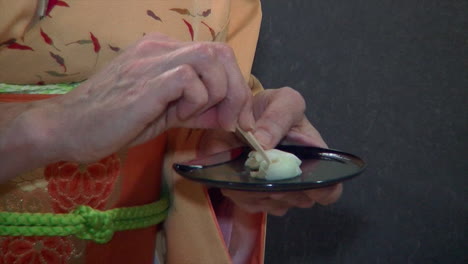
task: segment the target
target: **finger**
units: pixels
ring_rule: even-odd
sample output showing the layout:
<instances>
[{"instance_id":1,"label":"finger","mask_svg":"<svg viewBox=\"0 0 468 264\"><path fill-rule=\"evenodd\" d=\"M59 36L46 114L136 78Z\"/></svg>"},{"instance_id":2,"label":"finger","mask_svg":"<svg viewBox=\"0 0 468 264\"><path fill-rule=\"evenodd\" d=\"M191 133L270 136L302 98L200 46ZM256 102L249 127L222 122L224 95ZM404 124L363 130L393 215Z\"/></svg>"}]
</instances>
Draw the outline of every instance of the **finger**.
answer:
<instances>
[{"instance_id":1,"label":"finger","mask_svg":"<svg viewBox=\"0 0 468 264\"><path fill-rule=\"evenodd\" d=\"M318 131L312 125L308 119L304 116L301 121L297 124L287 133L283 143L287 144L289 143L305 145L310 146L314 146L324 148L328 147Z\"/></svg>"},{"instance_id":2,"label":"finger","mask_svg":"<svg viewBox=\"0 0 468 264\"><path fill-rule=\"evenodd\" d=\"M282 216L286 215L287 211L288 213L289 208L274 208L276 209L269 210L268 213L269 214L276 216Z\"/></svg>"},{"instance_id":3,"label":"finger","mask_svg":"<svg viewBox=\"0 0 468 264\"><path fill-rule=\"evenodd\" d=\"M221 100L225 98L227 90L227 75L220 60L219 55L218 47L207 43L197 43L197 44L186 46L169 54L164 66L163 69L168 70L182 64L190 64L198 74L202 81L209 90L210 100L217 103Z\"/></svg>"},{"instance_id":4,"label":"finger","mask_svg":"<svg viewBox=\"0 0 468 264\"><path fill-rule=\"evenodd\" d=\"M208 90L192 67L188 65L182 65L160 77L165 79L159 88L163 94L163 98L164 102L167 102L172 106L167 108L167 115L169 120L174 120L183 121L194 115L198 114L204 110L209 101L209 94Z\"/></svg>"},{"instance_id":5,"label":"finger","mask_svg":"<svg viewBox=\"0 0 468 264\"><path fill-rule=\"evenodd\" d=\"M268 149L275 147L295 124L299 123L304 115L305 105L305 101L299 93L291 88L284 88L266 91L262 94L263 98L259 97L255 102L259 101L264 103L255 106L255 112L261 113L257 120L255 132L255 135L264 147Z\"/></svg>"},{"instance_id":6,"label":"finger","mask_svg":"<svg viewBox=\"0 0 468 264\"><path fill-rule=\"evenodd\" d=\"M335 185L335 188L326 196L317 202L323 205L328 205L334 203L341 197L343 190L343 185L341 184Z\"/></svg>"},{"instance_id":7,"label":"finger","mask_svg":"<svg viewBox=\"0 0 468 264\"><path fill-rule=\"evenodd\" d=\"M253 96L249 90L247 96L246 100L245 98L244 106L241 110L238 120L238 125L245 131L250 131L254 129L255 120L253 114ZM225 108L228 109L228 106Z\"/></svg>"},{"instance_id":8,"label":"finger","mask_svg":"<svg viewBox=\"0 0 468 264\"><path fill-rule=\"evenodd\" d=\"M251 192L239 191L223 189L222 194L229 198L238 206L251 213L266 212L273 215L280 216L284 215L288 210L291 206L287 201L283 200L275 200L270 198L271 194L266 192Z\"/></svg>"},{"instance_id":9,"label":"finger","mask_svg":"<svg viewBox=\"0 0 468 264\"><path fill-rule=\"evenodd\" d=\"M236 199L231 197L225 196L229 199L238 207L250 213L254 213L265 212L265 210L264 206L260 206L258 203L254 202L250 202L243 199Z\"/></svg>"},{"instance_id":10,"label":"finger","mask_svg":"<svg viewBox=\"0 0 468 264\"><path fill-rule=\"evenodd\" d=\"M243 79L239 80L236 77L240 74L240 70L233 67L236 62L234 57L228 54L233 53L230 48L224 45L208 43L197 43L199 44L184 47L170 54L170 58L164 67L167 69L183 63L192 65L196 72L200 75L203 82L208 89L209 97L209 103L206 108L216 105L218 124L223 128L227 130L234 131L238 119L246 104L248 105L248 101L246 84Z\"/></svg>"},{"instance_id":11,"label":"finger","mask_svg":"<svg viewBox=\"0 0 468 264\"><path fill-rule=\"evenodd\" d=\"M156 33L151 33L147 34L140 40L134 44L135 56L139 58L143 58L159 56L167 54L170 52L190 44L186 42L182 42L163 34L155 32Z\"/></svg>"},{"instance_id":12,"label":"finger","mask_svg":"<svg viewBox=\"0 0 468 264\"><path fill-rule=\"evenodd\" d=\"M243 129L249 131L253 129L255 122L252 109L252 104L253 96L242 74L233 51L228 45L222 45L218 46L220 51L220 59L224 66L228 77L228 91L226 97L220 105L220 113L223 118L220 122L224 122L224 125L231 128L231 131L234 131L237 124ZM237 107L239 103L241 103L241 108Z\"/></svg>"},{"instance_id":13,"label":"finger","mask_svg":"<svg viewBox=\"0 0 468 264\"><path fill-rule=\"evenodd\" d=\"M270 199L268 200L263 200L259 202L257 206L263 210L263 211L276 216L282 216L286 214L287 212L291 207L291 206L288 202L284 201L274 200Z\"/></svg>"},{"instance_id":14,"label":"finger","mask_svg":"<svg viewBox=\"0 0 468 264\"><path fill-rule=\"evenodd\" d=\"M233 190L225 189L221 189L222 194L232 200L238 200L249 203L255 203L262 200L269 199L270 199L270 194L266 192L250 192Z\"/></svg>"},{"instance_id":15,"label":"finger","mask_svg":"<svg viewBox=\"0 0 468 264\"><path fill-rule=\"evenodd\" d=\"M226 93L218 107L218 120L221 127L227 130L234 131L237 124L242 128L246 130L251 130L255 124L252 111L252 95L237 63L234 53L230 47L226 45L218 43L198 43L200 44L185 47L178 51L174 52L173 56L181 59L168 64L168 67L181 63L192 63L193 67L203 76L203 80L211 94L221 87L219 86L224 84ZM214 68L225 73L223 76L218 73L211 73L204 70L210 67ZM226 83L221 85L217 78L224 76Z\"/></svg>"},{"instance_id":16,"label":"finger","mask_svg":"<svg viewBox=\"0 0 468 264\"><path fill-rule=\"evenodd\" d=\"M206 89L191 66L187 65L181 65L152 79L133 88L128 90L125 94L117 96L126 96L125 100L115 100L123 103L117 107L127 109L128 118L122 121L131 120L134 124L136 130L141 132L126 144L135 145L146 141L161 133L168 128L177 126L182 124L182 120L187 116L194 115L200 112L206 104L208 96ZM207 122L196 124L203 128L216 127L216 122L212 123ZM117 119L116 122L121 120Z\"/></svg>"},{"instance_id":17,"label":"finger","mask_svg":"<svg viewBox=\"0 0 468 264\"><path fill-rule=\"evenodd\" d=\"M264 200L263 201L256 204L246 203L242 203L234 201L235 204L241 208L251 213L256 213L263 212L277 216L281 216L285 215L290 208L290 206L286 203L277 201L269 200L268 201Z\"/></svg>"},{"instance_id":18,"label":"finger","mask_svg":"<svg viewBox=\"0 0 468 264\"><path fill-rule=\"evenodd\" d=\"M288 193L283 193L273 194L269 197L274 200L287 202L291 207L308 208L309 208L313 206L315 202L302 192L286 192Z\"/></svg>"},{"instance_id":19,"label":"finger","mask_svg":"<svg viewBox=\"0 0 468 264\"><path fill-rule=\"evenodd\" d=\"M238 147L242 146L242 143L234 133L224 131L220 130L205 130L199 142L197 149L197 156L206 156L210 155Z\"/></svg>"},{"instance_id":20,"label":"finger","mask_svg":"<svg viewBox=\"0 0 468 264\"><path fill-rule=\"evenodd\" d=\"M185 64L168 71L158 77L158 78L151 80L144 84L146 93L142 95L142 99L147 105L151 105L155 108L149 111L165 113L166 117L166 121L172 122L167 126L171 126L178 122L198 113L203 110L208 102L208 91L204 84L202 83L194 69L189 65Z\"/></svg>"},{"instance_id":21,"label":"finger","mask_svg":"<svg viewBox=\"0 0 468 264\"><path fill-rule=\"evenodd\" d=\"M138 76L157 76L165 73L184 65L188 65L192 67L198 77L203 83L208 93L208 101L204 108L206 110L216 105L226 98L228 86L226 73L221 63L217 57L217 53L212 46L200 44L185 46L175 50L163 56L156 58L152 57L140 60L132 64L122 67L121 72L125 75L136 72ZM239 104L238 108L243 107Z\"/></svg>"},{"instance_id":22,"label":"finger","mask_svg":"<svg viewBox=\"0 0 468 264\"><path fill-rule=\"evenodd\" d=\"M304 191L304 195L305 194L311 199L322 205L328 205L337 201L340 197L342 193L343 189L343 185L341 183L332 186L323 188L306 191Z\"/></svg>"},{"instance_id":23,"label":"finger","mask_svg":"<svg viewBox=\"0 0 468 264\"><path fill-rule=\"evenodd\" d=\"M146 141L162 132L170 127L183 126L185 118L195 115L201 111L206 104L208 96L206 89L193 69L187 65L182 65L157 77L145 83L141 93L134 96L138 96L137 102L132 104L130 111L133 115L136 122L146 126L132 144L136 144ZM216 126L216 124L199 122L197 125L205 128ZM195 126L195 124L185 124L188 126Z\"/></svg>"}]
</instances>

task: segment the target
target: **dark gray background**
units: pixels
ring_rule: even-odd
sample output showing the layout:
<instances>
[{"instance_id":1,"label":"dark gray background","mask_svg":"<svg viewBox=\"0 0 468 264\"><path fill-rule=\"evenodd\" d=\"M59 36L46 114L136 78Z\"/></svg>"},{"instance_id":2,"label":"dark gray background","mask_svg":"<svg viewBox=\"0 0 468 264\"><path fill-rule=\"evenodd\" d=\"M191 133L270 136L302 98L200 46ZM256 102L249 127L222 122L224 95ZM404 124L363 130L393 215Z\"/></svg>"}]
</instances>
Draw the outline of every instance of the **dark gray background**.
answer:
<instances>
[{"instance_id":1,"label":"dark gray background","mask_svg":"<svg viewBox=\"0 0 468 264\"><path fill-rule=\"evenodd\" d=\"M467 228L468 224L467 187L468 157L467 148L468 95L467 70L467 27L468 1L440 0L380 0L376 1L348 0L325 1L321 0L263 0L264 20L253 73L260 78L266 87L292 86L304 95L308 103L307 114L331 147L354 153L363 157L368 163L368 169L363 175L346 183L342 198L337 204L327 207L318 206L307 210L292 210L284 217L269 217L266 263L468 263L468 249Z\"/></svg>"}]
</instances>

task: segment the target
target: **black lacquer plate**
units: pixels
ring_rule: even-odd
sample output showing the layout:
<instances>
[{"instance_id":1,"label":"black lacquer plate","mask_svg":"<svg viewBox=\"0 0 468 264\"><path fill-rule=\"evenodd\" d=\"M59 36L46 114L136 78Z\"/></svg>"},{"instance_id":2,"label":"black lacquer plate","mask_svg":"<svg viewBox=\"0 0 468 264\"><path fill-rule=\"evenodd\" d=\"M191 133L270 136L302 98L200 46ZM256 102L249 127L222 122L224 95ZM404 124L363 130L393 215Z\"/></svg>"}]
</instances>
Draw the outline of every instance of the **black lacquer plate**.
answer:
<instances>
[{"instance_id":1,"label":"black lacquer plate","mask_svg":"<svg viewBox=\"0 0 468 264\"><path fill-rule=\"evenodd\" d=\"M303 146L278 145L277 149L292 153L302 160L301 168L302 174L296 177L290 179L275 181L270 181L258 179L250 177L250 170L244 164L251 149L248 147L242 147L219 153L206 157L200 158L187 162L174 164L173 168L183 177L214 187L239 190L252 191L295 191L319 188L335 184L352 178L362 173L366 166L365 162L360 158L355 155L335 150Z\"/></svg>"}]
</instances>

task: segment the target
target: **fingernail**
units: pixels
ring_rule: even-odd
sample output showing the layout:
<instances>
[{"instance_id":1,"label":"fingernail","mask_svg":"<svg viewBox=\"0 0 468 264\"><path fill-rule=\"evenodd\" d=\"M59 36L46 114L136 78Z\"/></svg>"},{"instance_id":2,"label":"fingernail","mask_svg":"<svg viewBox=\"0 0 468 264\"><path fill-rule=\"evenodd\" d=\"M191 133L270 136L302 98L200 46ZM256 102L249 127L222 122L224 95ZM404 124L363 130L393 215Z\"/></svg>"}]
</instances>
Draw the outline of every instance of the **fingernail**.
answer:
<instances>
[{"instance_id":1,"label":"fingernail","mask_svg":"<svg viewBox=\"0 0 468 264\"><path fill-rule=\"evenodd\" d=\"M254 117L252 113L247 113L245 112L241 114L239 120L239 126L240 126L246 131L253 131L255 127L255 121Z\"/></svg>"},{"instance_id":2,"label":"fingernail","mask_svg":"<svg viewBox=\"0 0 468 264\"><path fill-rule=\"evenodd\" d=\"M259 141L261 145L269 147L271 142L272 136L267 132L261 129L255 131L254 135L258 141Z\"/></svg>"}]
</instances>

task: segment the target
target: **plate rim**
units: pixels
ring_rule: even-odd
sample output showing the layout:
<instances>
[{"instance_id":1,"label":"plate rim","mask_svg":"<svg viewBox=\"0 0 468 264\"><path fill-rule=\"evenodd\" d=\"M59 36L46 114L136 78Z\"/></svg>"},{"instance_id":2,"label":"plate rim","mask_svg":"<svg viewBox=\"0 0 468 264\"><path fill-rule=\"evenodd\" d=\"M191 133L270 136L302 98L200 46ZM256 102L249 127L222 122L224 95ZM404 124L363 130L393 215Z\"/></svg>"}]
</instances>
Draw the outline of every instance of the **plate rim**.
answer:
<instances>
[{"instance_id":1,"label":"plate rim","mask_svg":"<svg viewBox=\"0 0 468 264\"><path fill-rule=\"evenodd\" d=\"M332 180L321 183L314 182L306 183L297 183L277 181L268 181L258 180L258 182L249 182L248 184L240 182L224 181L220 181L209 179L204 179L196 177L191 177L183 172L198 170L204 167L209 167L218 166L237 159L243 155L246 151L250 151L249 146L243 146L212 154L206 157L196 158L185 162L173 163L173 169L181 176L189 180L200 183L207 186L226 189L247 191L266 192L278 192L297 191L321 188L329 186L352 179L361 174L367 169L367 163L361 158L354 154L335 149L323 148L313 146L293 145L279 145L274 148L280 149L303 148L314 149L315 152L320 153L324 152L344 156L349 160L353 160L353 162L359 169L354 173ZM242 149L241 154L237 157L235 159L215 164L205 165L197 165L193 164L194 161L199 160L230 151L236 150L238 149ZM356 164L354 161L359 161L360 164Z\"/></svg>"}]
</instances>

